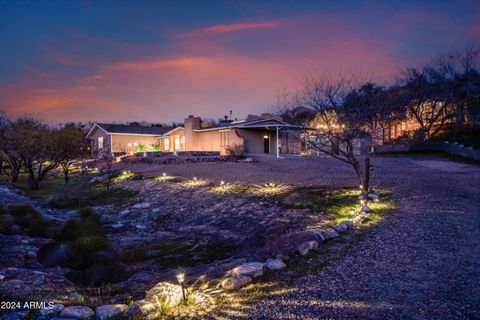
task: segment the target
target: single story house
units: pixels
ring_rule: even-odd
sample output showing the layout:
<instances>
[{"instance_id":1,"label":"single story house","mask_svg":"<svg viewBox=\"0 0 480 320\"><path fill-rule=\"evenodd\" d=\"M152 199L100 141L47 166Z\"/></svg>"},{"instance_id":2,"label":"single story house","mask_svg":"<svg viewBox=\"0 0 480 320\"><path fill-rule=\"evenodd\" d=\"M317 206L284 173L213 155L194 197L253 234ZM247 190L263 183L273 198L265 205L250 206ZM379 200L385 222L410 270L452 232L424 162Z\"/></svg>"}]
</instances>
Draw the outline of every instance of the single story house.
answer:
<instances>
[{"instance_id":1,"label":"single story house","mask_svg":"<svg viewBox=\"0 0 480 320\"><path fill-rule=\"evenodd\" d=\"M278 157L282 154L301 154L301 144L298 138L301 127L295 126L273 118L248 121L243 120L227 123L212 127L202 128L200 117L189 116L184 121L184 125L177 127L164 127L95 123L87 135L92 142L92 148L93 152L127 153L157 151L166 152L207 151L226 153L225 149L230 146L239 145L243 146L248 154L274 154Z\"/></svg>"}]
</instances>

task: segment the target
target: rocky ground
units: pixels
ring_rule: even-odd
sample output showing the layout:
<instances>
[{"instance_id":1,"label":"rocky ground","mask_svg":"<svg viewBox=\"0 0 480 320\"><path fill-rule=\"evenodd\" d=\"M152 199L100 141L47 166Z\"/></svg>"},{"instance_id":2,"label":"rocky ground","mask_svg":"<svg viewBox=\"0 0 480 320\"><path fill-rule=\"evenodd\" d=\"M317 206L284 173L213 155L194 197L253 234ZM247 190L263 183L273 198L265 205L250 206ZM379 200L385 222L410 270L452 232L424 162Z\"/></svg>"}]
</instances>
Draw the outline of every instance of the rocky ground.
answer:
<instances>
[{"instance_id":1,"label":"rocky ground","mask_svg":"<svg viewBox=\"0 0 480 320\"><path fill-rule=\"evenodd\" d=\"M400 209L386 218L367 239L356 245L341 259L333 262L318 271L280 289L254 305L247 305L232 311L224 310L223 314L234 319L444 319L480 319L480 170L478 166L453 162L439 157L387 157L374 159L375 173L374 181L383 187L392 187ZM335 180L350 181L340 170Z\"/></svg>"},{"instance_id":2,"label":"rocky ground","mask_svg":"<svg viewBox=\"0 0 480 320\"><path fill-rule=\"evenodd\" d=\"M479 210L478 184L480 180L478 167L434 157L378 157L374 159L374 187L391 188L400 208L369 236L341 259L293 283L280 284L281 289L267 293L267 298L254 305L235 302L202 314L209 317L278 319L289 318L429 318L476 318L479 311ZM283 159L259 158L253 163L202 163L175 165L148 165L141 163L131 164L127 169L141 173L145 179L130 179L119 182L119 186L140 192L132 202L119 208L114 205L93 208L99 213L114 255L103 257L106 261L117 261L116 268L101 269L101 263L92 268L93 278L115 274L116 290L129 291L133 299L143 298L145 291L151 289L150 298L133 305L128 309L148 308L166 287L151 288L157 282L167 280L172 282L179 266L187 275L187 281L197 287L206 281L222 278L234 268L250 261L260 261L288 255L312 236L305 230L325 230L328 219L322 212L286 206L271 196L253 196L247 192L235 193L213 191L211 186L179 181L164 181L149 178L175 175L188 179L205 178L216 187L224 180L225 185L246 184L285 183L290 185L320 187L349 187L358 185L350 168L337 161L326 158L293 158ZM39 248L51 240L24 236L5 236L0 273L3 293L19 292L29 296L65 296L58 302L77 300L79 287L66 278L61 268L45 268L35 262ZM0 185L0 198L3 203L22 202L31 204L44 214L61 222L77 214L73 211L48 209L5 185ZM247 265L235 277L233 286L256 275L266 264ZM127 308L122 301L114 299L96 313L124 312ZM317 248L318 252L341 250L351 236L345 235L332 245ZM62 315L91 314L94 310L69 308ZM169 289L176 291L175 299L181 299L177 287ZM274 269L280 262L273 260L269 264Z\"/></svg>"}]
</instances>

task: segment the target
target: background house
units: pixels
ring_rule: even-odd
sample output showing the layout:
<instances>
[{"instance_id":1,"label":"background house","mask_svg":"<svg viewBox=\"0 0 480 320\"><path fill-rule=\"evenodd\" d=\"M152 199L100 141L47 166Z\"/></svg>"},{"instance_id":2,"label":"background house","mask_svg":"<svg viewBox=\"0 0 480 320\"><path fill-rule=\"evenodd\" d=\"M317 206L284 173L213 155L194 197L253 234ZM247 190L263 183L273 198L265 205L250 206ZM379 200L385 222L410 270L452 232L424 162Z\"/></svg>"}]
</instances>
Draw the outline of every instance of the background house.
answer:
<instances>
[{"instance_id":1,"label":"background house","mask_svg":"<svg viewBox=\"0 0 480 320\"><path fill-rule=\"evenodd\" d=\"M202 129L200 117L189 116L184 121L183 127L154 127L95 123L87 136L92 142L92 150L97 153L105 152L112 153L126 153L159 151L169 152L201 151L226 153L226 149L230 146L239 145L243 146L248 154L299 154L301 150L298 129L302 128L273 118L265 119L230 121Z\"/></svg>"}]
</instances>

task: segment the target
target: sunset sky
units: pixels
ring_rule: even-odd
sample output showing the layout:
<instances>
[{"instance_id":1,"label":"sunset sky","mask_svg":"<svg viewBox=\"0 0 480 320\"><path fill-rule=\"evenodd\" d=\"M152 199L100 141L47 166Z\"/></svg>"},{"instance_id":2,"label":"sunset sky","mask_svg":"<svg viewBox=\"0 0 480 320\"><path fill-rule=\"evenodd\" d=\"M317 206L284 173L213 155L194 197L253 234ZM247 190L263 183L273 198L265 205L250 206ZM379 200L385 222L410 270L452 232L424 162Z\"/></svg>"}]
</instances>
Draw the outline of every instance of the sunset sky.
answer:
<instances>
[{"instance_id":1,"label":"sunset sky","mask_svg":"<svg viewBox=\"0 0 480 320\"><path fill-rule=\"evenodd\" d=\"M480 1L189 1L10 1L0 0L0 109L13 116L29 114L50 122L73 121L126 121L141 120L165 122L180 121L190 113L208 118L218 118L232 110L236 118L273 110L277 94L286 89L295 89L306 75L352 73L383 83L392 81L392 76L404 67L420 64L441 53L471 45L480 45Z\"/></svg>"}]
</instances>

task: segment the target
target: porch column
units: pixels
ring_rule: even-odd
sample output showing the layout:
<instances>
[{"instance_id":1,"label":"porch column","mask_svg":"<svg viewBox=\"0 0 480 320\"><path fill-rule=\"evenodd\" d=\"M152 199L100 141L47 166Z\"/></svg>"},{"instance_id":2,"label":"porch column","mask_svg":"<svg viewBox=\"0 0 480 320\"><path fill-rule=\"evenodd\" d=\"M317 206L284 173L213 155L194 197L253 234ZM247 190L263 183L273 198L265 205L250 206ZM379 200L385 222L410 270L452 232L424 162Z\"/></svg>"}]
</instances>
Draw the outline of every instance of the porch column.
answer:
<instances>
[{"instance_id":1,"label":"porch column","mask_svg":"<svg viewBox=\"0 0 480 320\"><path fill-rule=\"evenodd\" d=\"M279 158L280 158L280 153L279 155L280 150L279 141L279 128L280 127L276 126L276 157Z\"/></svg>"}]
</instances>

